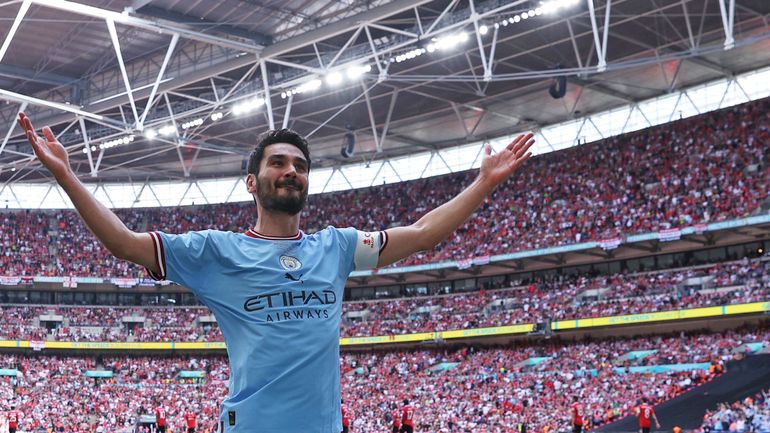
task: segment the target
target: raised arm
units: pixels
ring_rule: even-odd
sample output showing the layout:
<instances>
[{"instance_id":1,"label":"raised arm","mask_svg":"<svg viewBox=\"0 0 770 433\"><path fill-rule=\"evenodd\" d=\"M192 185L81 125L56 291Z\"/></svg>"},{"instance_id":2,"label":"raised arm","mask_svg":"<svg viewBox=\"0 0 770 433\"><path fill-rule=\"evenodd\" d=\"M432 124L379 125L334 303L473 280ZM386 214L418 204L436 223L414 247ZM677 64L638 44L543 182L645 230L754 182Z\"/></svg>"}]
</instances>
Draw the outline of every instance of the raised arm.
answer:
<instances>
[{"instance_id":1,"label":"raised arm","mask_svg":"<svg viewBox=\"0 0 770 433\"><path fill-rule=\"evenodd\" d=\"M531 156L529 149L534 143L533 133L520 135L499 153L492 155L490 144L486 145L479 174L472 184L451 200L426 214L412 225L385 230L388 236L387 244L380 254L377 267L385 266L398 261L416 252L432 249L452 233L482 204L484 200L498 185L504 181L524 162Z\"/></svg>"},{"instance_id":2,"label":"raised arm","mask_svg":"<svg viewBox=\"0 0 770 433\"><path fill-rule=\"evenodd\" d=\"M87 190L74 173L71 168L66 150L58 141L49 127L44 127L42 131L43 137L37 135L30 120L24 113L20 113L18 119L19 124L26 131L27 137L36 155L41 162L54 176L57 182L68 195L86 225L115 257L133 262L146 268L157 275L161 272L155 260L155 251L153 241L148 233L136 233L128 229L125 225L115 214L102 204Z\"/></svg>"}]
</instances>

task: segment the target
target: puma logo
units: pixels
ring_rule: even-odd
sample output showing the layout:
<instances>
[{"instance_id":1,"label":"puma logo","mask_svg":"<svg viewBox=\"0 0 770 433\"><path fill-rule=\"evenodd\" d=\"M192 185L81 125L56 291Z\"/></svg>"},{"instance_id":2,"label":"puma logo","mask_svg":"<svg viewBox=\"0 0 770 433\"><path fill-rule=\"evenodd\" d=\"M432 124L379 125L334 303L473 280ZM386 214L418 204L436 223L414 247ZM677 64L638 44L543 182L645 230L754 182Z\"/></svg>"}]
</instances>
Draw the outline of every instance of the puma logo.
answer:
<instances>
[{"instance_id":1,"label":"puma logo","mask_svg":"<svg viewBox=\"0 0 770 433\"><path fill-rule=\"evenodd\" d=\"M300 274L300 276L299 277L295 277L288 273L285 273L285 278L296 282L304 283L305 282L301 279L304 274Z\"/></svg>"}]
</instances>

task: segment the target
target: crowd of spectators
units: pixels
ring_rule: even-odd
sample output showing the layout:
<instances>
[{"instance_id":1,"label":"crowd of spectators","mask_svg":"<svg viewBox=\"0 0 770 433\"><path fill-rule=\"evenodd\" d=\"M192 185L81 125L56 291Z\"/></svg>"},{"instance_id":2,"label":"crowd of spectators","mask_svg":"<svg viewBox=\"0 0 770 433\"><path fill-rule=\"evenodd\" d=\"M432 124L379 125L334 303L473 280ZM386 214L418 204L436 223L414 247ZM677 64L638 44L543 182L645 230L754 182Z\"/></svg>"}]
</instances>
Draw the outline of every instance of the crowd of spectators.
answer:
<instances>
[{"instance_id":1,"label":"crowd of spectators","mask_svg":"<svg viewBox=\"0 0 770 433\"><path fill-rule=\"evenodd\" d=\"M647 397L656 403L669 399L716 376L720 372L702 368L680 372L652 373L630 373L626 366L685 363L709 363L721 366L740 355L735 349L748 342L770 342L770 330L759 328L724 333L645 337L596 341L569 342L556 340L495 348L462 347L458 348L388 352L346 352L341 356L342 396L351 418L353 432L388 431L393 407L409 398L416 410L416 431L425 433L512 432L518 424L526 424L528 431L542 431L547 424L554 432L568 429L569 405L575 395L584 403L594 427L628 415L639 398ZM40 432L50 428L57 432L128 432L141 415L151 415L158 404L167 410L173 432L180 431L183 411L192 410L198 414L200 432L214 432L219 405L226 394L229 371L225 356L55 356L42 353L0 355L0 368L18 369L20 375L0 380L0 402L14 406L23 414L21 431ZM659 349L643 359L630 359L626 356L630 351ZM85 375L90 370L112 371L112 377L96 379ZM184 379L179 376L182 371L201 372L201 379ZM530 366L531 358L547 358L545 362Z\"/></svg>"},{"instance_id":2,"label":"crowd of spectators","mask_svg":"<svg viewBox=\"0 0 770 433\"><path fill-rule=\"evenodd\" d=\"M361 304L354 309L370 313L365 318L351 319L344 315L343 336L363 336L401 334L414 332L459 329L541 322L546 319L563 320L660 311L770 300L770 261L744 259L734 262L659 272L590 277L578 276L559 278L504 290L479 291L471 293L418 298L370 301ZM697 277L707 277L711 280L705 285L687 286L687 280Z\"/></svg>"},{"instance_id":3,"label":"crowd of spectators","mask_svg":"<svg viewBox=\"0 0 770 433\"><path fill-rule=\"evenodd\" d=\"M764 301L770 300L770 259L743 259L736 261L661 271L627 274L559 277L510 288L407 298L344 302L340 334L344 337L392 335L542 322L547 319L562 320L629 314ZM0 324L0 338L15 339L78 341L224 341L219 328L206 320L212 313L205 307L154 307L39 306L5 305L0 307L4 317L11 319ZM57 316L62 322L46 323L40 317Z\"/></svg>"},{"instance_id":4,"label":"crowd of spectators","mask_svg":"<svg viewBox=\"0 0 770 433\"><path fill-rule=\"evenodd\" d=\"M733 433L756 432L770 432L770 390L766 390L732 403L720 403L715 410L709 411L704 415L703 424L694 433L726 432Z\"/></svg>"},{"instance_id":5,"label":"crowd of spectators","mask_svg":"<svg viewBox=\"0 0 770 433\"><path fill-rule=\"evenodd\" d=\"M496 254L596 240L743 217L758 210L770 187L767 149L770 144L770 99L764 99L652 128L539 156L531 160L491 197L458 231L436 248L404 259L399 266ZM0 214L0 232L5 233L0 244L0 267L5 275L108 276L144 276L143 269L114 259L87 230L74 211L5 211ZM476 174L469 171L434 178L312 196L301 216L306 232L313 232L330 225L373 231L414 222L430 210L454 197ZM118 216L136 231L159 230L178 233L190 230L214 229L244 232L255 223L253 202L192 207L118 210Z\"/></svg>"}]
</instances>

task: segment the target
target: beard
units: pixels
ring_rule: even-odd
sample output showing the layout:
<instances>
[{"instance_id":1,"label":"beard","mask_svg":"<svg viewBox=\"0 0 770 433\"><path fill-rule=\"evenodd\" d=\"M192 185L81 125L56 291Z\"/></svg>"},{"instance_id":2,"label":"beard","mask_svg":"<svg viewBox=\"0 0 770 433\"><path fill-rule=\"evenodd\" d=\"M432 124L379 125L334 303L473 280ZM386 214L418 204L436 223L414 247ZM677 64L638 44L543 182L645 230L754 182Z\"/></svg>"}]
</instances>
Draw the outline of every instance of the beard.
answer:
<instances>
[{"instance_id":1,"label":"beard","mask_svg":"<svg viewBox=\"0 0 770 433\"><path fill-rule=\"evenodd\" d=\"M257 198L264 209L274 212L285 213L292 216L297 214L303 209L307 199L308 193L307 188L303 189L300 183L294 180L284 180L276 182L275 188L271 189L268 182L257 178ZM281 187L293 187L297 189L293 190L287 190L287 195L279 195L277 189Z\"/></svg>"}]
</instances>

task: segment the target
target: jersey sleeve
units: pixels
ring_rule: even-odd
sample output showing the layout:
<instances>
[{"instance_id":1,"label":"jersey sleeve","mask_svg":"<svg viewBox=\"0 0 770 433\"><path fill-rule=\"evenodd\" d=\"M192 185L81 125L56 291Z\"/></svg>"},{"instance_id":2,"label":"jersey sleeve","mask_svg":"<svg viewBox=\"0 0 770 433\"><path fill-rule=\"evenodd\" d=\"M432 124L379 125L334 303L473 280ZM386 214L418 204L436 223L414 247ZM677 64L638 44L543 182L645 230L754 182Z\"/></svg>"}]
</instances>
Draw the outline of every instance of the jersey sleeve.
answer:
<instances>
[{"instance_id":1,"label":"jersey sleeve","mask_svg":"<svg viewBox=\"0 0 770 433\"><path fill-rule=\"evenodd\" d=\"M352 259L350 271L355 270L366 270L376 268L379 259L379 255L387 244L388 240L386 231L370 232L366 232L350 228L340 229L340 231L345 239L345 244L343 248Z\"/></svg>"},{"instance_id":2,"label":"jersey sleeve","mask_svg":"<svg viewBox=\"0 0 770 433\"><path fill-rule=\"evenodd\" d=\"M217 261L215 255L216 249L211 246L210 232L207 230L190 232L183 234L169 234L161 232L150 232L155 252L156 263L160 271L159 275L148 270L149 275L156 280L169 280L185 286L191 289L197 294L202 288L202 282L206 279L209 265Z\"/></svg>"}]
</instances>

